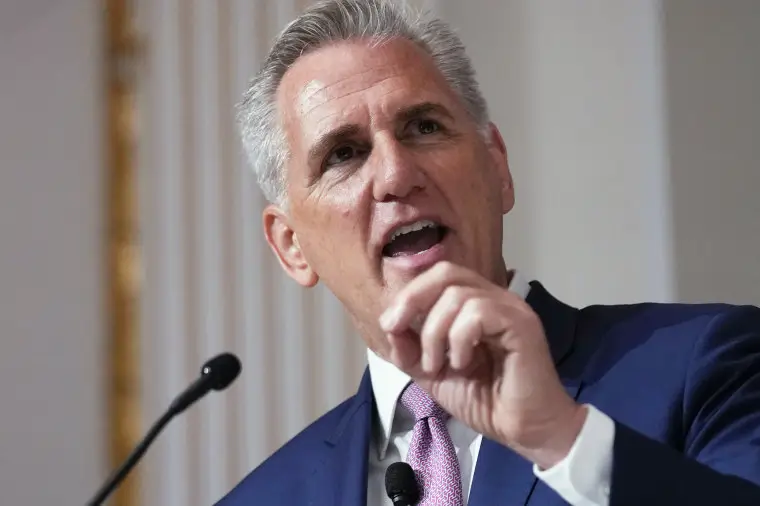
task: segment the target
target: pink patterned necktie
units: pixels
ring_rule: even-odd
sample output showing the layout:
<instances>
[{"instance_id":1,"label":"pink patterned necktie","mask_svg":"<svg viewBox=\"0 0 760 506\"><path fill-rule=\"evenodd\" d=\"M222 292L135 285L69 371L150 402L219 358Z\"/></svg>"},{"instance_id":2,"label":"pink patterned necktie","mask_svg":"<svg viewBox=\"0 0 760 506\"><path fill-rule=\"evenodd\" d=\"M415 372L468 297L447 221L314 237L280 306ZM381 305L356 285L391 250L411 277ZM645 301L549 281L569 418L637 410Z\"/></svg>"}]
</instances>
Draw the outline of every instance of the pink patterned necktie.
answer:
<instances>
[{"instance_id":1,"label":"pink patterned necktie","mask_svg":"<svg viewBox=\"0 0 760 506\"><path fill-rule=\"evenodd\" d=\"M408 453L407 462L415 472L422 496L417 506L463 506L463 498L460 469L454 446L446 425L449 415L430 396L414 383L410 383L401 395L401 404L415 416L415 423Z\"/></svg>"}]
</instances>

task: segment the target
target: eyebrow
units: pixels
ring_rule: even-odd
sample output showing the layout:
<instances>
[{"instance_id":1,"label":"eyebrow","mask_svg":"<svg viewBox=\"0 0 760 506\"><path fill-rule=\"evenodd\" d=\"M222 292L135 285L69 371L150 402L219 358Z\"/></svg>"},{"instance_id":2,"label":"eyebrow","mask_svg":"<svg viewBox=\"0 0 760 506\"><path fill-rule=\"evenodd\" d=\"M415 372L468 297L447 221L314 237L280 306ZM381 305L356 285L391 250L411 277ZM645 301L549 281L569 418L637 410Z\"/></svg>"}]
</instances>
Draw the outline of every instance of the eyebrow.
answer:
<instances>
[{"instance_id":1,"label":"eyebrow","mask_svg":"<svg viewBox=\"0 0 760 506\"><path fill-rule=\"evenodd\" d=\"M356 135L364 129L359 124L346 124L337 127L320 136L314 144L309 148L306 159L312 162L320 158L322 154L333 146ZM432 114L448 118L453 121L454 119L452 115L444 105L434 102L424 102L409 106L398 111L395 116L395 122L406 122L422 116Z\"/></svg>"},{"instance_id":2,"label":"eyebrow","mask_svg":"<svg viewBox=\"0 0 760 506\"><path fill-rule=\"evenodd\" d=\"M417 118L424 115L433 114L445 117L451 120L455 120L452 115L444 105L434 102L423 102L400 110L396 115L396 119L399 120L406 121Z\"/></svg>"},{"instance_id":3,"label":"eyebrow","mask_svg":"<svg viewBox=\"0 0 760 506\"><path fill-rule=\"evenodd\" d=\"M308 151L307 158L309 161L313 161L321 157L323 152L341 141L356 135L361 131L361 127L357 124L345 124L329 131L320 137Z\"/></svg>"}]
</instances>

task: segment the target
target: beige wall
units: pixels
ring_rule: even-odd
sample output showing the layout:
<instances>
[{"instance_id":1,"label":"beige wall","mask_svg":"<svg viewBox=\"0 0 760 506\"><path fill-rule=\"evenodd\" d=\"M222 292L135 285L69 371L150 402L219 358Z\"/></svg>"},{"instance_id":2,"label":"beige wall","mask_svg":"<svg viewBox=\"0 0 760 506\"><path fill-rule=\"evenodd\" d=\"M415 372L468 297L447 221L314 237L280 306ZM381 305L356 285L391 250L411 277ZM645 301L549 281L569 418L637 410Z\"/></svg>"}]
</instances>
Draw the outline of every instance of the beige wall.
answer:
<instances>
[{"instance_id":1,"label":"beige wall","mask_svg":"<svg viewBox=\"0 0 760 506\"><path fill-rule=\"evenodd\" d=\"M753 0L666 0L664 4L665 52L668 113L668 128L674 223L674 248L676 288L679 299L690 301L717 300L760 305L760 126L760 2Z\"/></svg>"},{"instance_id":2,"label":"beige wall","mask_svg":"<svg viewBox=\"0 0 760 506\"><path fill-rule=\"evenodd\" d=\"M102 214L100 136L99 10L92 3L80 0L37 1L0 1L0 503L27 506L83 503L102 477L104 457L104 391L101 361L103 328L102 309Z\"/></svg>"},{"instance_id":3,"label":"beige wall","mask_svg":"<svg viewBox=\"0 0 760 506\"><path fill-rule=\"evenodd\" d=\"M508 146L518 199L514 212L505 218L505 256L510 264L542 280L550 290L572 304L627 302L641 300L670 300L673 296L667 166L667 147L663 138L665 113L662 106L661 36L657 1L555 0L477 0L466 2L442 1L442 14L458 26L474 60L495 121L501 128Z\"/></svg>"}]
</instances>

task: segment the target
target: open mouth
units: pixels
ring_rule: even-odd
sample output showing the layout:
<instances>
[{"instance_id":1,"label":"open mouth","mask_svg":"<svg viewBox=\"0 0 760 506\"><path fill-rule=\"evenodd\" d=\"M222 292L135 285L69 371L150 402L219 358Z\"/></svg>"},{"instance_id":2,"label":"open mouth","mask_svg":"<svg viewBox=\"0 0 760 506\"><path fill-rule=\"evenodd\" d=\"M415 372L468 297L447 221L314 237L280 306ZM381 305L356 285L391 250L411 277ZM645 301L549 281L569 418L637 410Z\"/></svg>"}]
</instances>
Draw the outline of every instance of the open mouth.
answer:
<instances>
[{"instance_id":1,"label":"open mouth","mask_svg":"<svg viewBox=\"0 0 760 506\"><path fill-rule=\"evenodd\" d=\"M391 235L389 240L382 250L383 257L398 257L415 255L426 251L440 243L445 237L449 230L446 227L429 220L423 220L397 228Z\"/></svg>"}]
</instances>

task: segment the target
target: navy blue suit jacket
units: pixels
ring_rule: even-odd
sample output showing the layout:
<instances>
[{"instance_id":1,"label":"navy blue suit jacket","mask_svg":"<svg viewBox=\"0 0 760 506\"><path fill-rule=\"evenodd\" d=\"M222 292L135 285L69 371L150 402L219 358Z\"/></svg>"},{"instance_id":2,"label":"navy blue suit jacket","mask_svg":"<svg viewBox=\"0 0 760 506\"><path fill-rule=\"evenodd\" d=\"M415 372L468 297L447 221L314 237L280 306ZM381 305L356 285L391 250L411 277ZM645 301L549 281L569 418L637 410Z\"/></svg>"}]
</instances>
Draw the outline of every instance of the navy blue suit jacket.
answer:
<instances>
[{"instance_id":1,"label":"navy blue suit jacket","mask_svg":"<svg viewBox=\"0 0 760 506\"><path fill-rule=\"evenodd\" d=\"M568 392L580 403L591 403L612 418L616 425L610 505L745 505L760 506L760 309L751 306L655 304L593 306L578 310L555 300L539 282L533 282L528 301L542 320L557 368ZM265 461L219 502L218 506L276 505L297 506L353 506L366 504L368 455L374 402L369 375L365 372L357 394L320 418ZM470 506L545 505L566 504L555 492L534 477L530 463L503 446L484 438L480 449L469 499Z\"/></svg>"}]
</instances>

